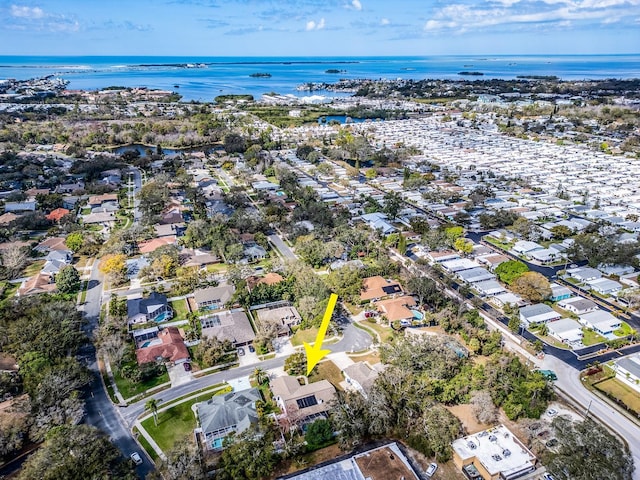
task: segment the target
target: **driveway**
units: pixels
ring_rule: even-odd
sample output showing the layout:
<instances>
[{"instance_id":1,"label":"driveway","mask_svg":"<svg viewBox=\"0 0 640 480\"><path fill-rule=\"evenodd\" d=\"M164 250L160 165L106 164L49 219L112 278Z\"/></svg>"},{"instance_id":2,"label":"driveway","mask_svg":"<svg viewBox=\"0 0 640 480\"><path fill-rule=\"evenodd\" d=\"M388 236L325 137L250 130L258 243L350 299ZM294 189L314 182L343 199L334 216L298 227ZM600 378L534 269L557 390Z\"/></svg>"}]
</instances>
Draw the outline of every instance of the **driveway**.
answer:
<instances>
[{"instance_id":1,"label":"driveway","mask_svg":"<svg viewBox=\"0 0 640 480\"><path fill-rule=\"evenodd\" d=\"M167 368L172 387L184 384L190 382L193 378L192 371L186 371L184 368L184 364L178 364Z\"/></svg>"},{"instance_id":2,"label":"driveway","mask_svg":"<svg viewBox=\"0 0 640 480\"><path fill-rule=\"evenodd\" d=\"M258 357L256 352L250 352L248 346L243 346L245 347L241 347L245 353L244 355L238 355L239 365L240 366L250 365L259 363L260 361Z\"/></svg>"}]
</instances>

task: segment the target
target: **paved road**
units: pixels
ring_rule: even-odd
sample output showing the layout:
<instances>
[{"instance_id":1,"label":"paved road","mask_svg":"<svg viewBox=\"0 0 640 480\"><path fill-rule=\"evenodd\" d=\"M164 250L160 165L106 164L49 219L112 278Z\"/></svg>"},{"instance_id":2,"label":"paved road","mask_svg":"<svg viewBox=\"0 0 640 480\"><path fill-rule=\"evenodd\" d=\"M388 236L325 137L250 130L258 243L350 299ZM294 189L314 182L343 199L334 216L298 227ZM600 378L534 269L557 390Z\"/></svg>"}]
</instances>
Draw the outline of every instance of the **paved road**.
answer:
<instances>
[{"instance_id":1,"label":"paved road","mask_svg":"<svg viewBox=\"0 0 640 480\"><path fill-rule=\"evenodd\" d=\"M629 445L636 469L633 476L636 480L640 479L640 428L582 386L580 378L579 371L554 356L547 355L543 361L542 368L556 371L558 378L555 384L583 406L583 414L589 407L589 412L627 441Z\"/></svg>"},{"instance_id":2,"label":"paved road","mask_svg":"<svg viewBox=\"0 0 640 480\"><path fill-rule=\"evenodd\" d=\"M293 251L286 244L279 235L273 234L268 236L269 241L275 246L286 259L297 259L297 257Z\"/></svg>"},{"instance_id":3,"label":"paved road","mask_svg":"<svg viewBox=\"0 0 640 480\"><path fill-rule=\"evenodd\" d=\"M131 172L134 184L134 223L138 223L142 217L142 213L140 212L139 207L140 202L137 198L137 195L142 187L142 177L141 173L139 169L134 167L130 167L129 171Z\"/></svg>"},{"instance_id":4,"label":"paved road","mask_svg":"<svg viewBox=\"0 0 640 480\"><path fill-rule=\"evenodd\" d=\"M117 407L113 404L108 396L100 377L94 345L92 344L84 348L80 353L89 368L94 374L94 380L87 390L85 422L97 427L107 434L115 445L120 449L124 456L128 458L131 453L140 449L127 428ZM102 277L98 268L98 259L94 263L90 278L90 288L87 293L86 301L82 308L88 321L86 329L88 335L92 338L94 330L98 324L102 291ZM141 455L144 463L136 468L137 473L142 479L155 468L145 455Z\"/></svg>"}]
</instances>

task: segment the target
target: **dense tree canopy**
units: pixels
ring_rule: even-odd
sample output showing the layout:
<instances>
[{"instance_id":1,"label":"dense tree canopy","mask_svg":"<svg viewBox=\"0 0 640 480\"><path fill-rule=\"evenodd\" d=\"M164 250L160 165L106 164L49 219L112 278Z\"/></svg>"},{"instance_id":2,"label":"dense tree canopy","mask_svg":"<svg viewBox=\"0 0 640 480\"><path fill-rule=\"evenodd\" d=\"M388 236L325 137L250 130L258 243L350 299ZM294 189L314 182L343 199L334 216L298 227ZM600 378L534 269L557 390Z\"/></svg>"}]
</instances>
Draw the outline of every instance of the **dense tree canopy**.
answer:
<instances>
[{"instance_id":1,"label":"dense tree canopy","mask_svg":"<svg viewBox=\"0 0 640 480\"><path fill-rule=\"evenodd\" d=\"M136 478L131 462L123 458L119 450L110 442L108 437L94 427L85 425L59 427L52 429L43 445L31 456L25 464L18 478L24 480L40 479L45 480L71 480L104 479L132 480Z\"/></svg>"},{"instance_id":2,"label":"dense tree canopy","mask_svg":"<svg viewBox=\"0 0 640 480\"><path fill-rule=\"evenodd\" d=\"M516 260L510 260L505 262L501 263L495 268L495 272L498 276L501 281L510 285L517 278L524 273L529 271L527 265L520 261Z\"/></svg>"}]
</instances>

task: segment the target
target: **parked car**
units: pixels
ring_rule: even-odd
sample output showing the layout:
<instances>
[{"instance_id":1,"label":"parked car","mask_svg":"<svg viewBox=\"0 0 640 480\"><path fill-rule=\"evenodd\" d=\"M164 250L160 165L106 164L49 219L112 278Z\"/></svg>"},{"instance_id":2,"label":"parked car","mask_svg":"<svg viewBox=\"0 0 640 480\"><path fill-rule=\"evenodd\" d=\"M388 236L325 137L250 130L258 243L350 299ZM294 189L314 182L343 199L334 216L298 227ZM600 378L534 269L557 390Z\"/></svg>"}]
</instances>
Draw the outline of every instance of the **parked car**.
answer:
<instances>
[{"instance_id":1,"label":"parked car","mask_svg":"<svg viewBox=\"0 0 640 480\"><path fill-rule=\"evenodd\" d=\"M551 474L547 473L546 472L543 476L543 479L546 480L555 480L553 476Z\"/></svg>"},{"instance_id":2,"label":"parked car","mask_svg":"<svg viewBox=\"0 0 640 480\"><path fill-rule=\"evenodd\" d=\"M184 370L187 371L191 371L191 364L187 362L183 364Z\"/></svg>"},{"instance_id":3,"label":"parked car","mask_svg":"<svg viewBox=\"0 0 640 480\"><path fill-rule=\"evenodd\" d=\"M254 353L255 351L255 347L254 349L253 345L249 345L248 348L251 353Z\"/></svg>"},{"instance_id":4,"label":"parked car","mask_svg":"<svg viewBox=\"0 0 640 480\"><path fill-rule=\"evenodd\" d=\"M558 444L558 440L554 438L553 438L549 440L545 443L546 446L551 448L556 446Z\"/></svg>"},{"instance_id":5,"label":"parked car","mask_svg":"<svg viewBox=\"0 0 640 480\"><path fill-rule=\"evenodd\" d=\"M237 352L239 356L244 356L245 354L245 352L243 348L238 348L238 351Z\"/></svg>"},{"instance_id":6,"label":"parked car","mask_svg":"<svg viewBox=\"0 0 640 480\"><path fill-rule=\"evenodd\" d=\"M426 475L429 477L433 476L433 475L436 471L438 467L436 463L431 463L426 471Z\"/></svg>"},{"instance_id":7,"label":"parked car","mask_svg":"<svg viewBox=\"0 0 640 480\"><path fill-rule=\"evenodd\" d=\"M138 452L132 452L130 456L131 460L137 465L139 465L143 463L143 461L141 457Z\"/></svg>"},{"instance_id":8,"label":"parked car","mask_svg":"<svg viewBox=\"0 0 640 480\"><path fill-rule=\"evenodd\" d=\"M548 416L553 417L557 415L558 413L557 409L551 408L549 410L548 408L547 412L546 412Z\"/></svg>"}]
</instances>

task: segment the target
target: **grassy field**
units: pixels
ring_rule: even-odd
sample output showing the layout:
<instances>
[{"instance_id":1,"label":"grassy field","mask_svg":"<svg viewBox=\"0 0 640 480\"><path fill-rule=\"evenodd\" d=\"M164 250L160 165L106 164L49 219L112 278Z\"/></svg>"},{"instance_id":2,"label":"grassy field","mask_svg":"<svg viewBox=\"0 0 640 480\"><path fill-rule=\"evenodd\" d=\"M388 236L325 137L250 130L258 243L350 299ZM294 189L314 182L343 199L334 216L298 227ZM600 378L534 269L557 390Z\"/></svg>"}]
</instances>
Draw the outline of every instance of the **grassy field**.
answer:
<instances>
[{"instance_id":1,"label":"grassy field","mask_svg":"<svg viewBox=\"0 0 640 480\"><path fill-rule=\"evenodd\" d=\"M364 355L348 355L354 362L368 362L370 366L380 362L380 357L379 352L375 351Z\"/></svg>"},{"instance_id":2,"label":"grassy field","mask_svg":"<svg viewBox=\"0 0 640 480\"><path fill-rule=\"evenodd\" d=\"M613 332L616 336L620 337L624 337L632 334L634 331L630 325L625 322L621 322L621 328L616 330Z\"/></svg>"},{"instance_id":3,"label":"grassy field","mask_svg":"<svg viewBox=\"0 0 640 480\"><path fill-rule=\"evenodd\" d=\"M499 240L489 236L485 236L484 240L493 245L501 249L509 251L513 246L515 244L511 242L502 242Z\"/></svg>"},{"instance_id":4,"label":"grassy field","mask_svg":"<svg viewBox=\"0 0 640 480\"><path fill-rule=\"evenodd\" d=\"M605 342L607 339L601 335L590 329L585 328L581 331L583 331L583 336L582 343L586 346L590 346L596 344Z\"/></svg>"},{"instance_id":5,"label":"grassy field","mask_svg":"<svg viewBox=\"0 0 640 480\"><path fill-rule=\"evenodd\" d=\"M46 261L44 259L42 260L38 260L30 264L23 270L22 275L24 277L30 277L40 272Z\"/></svg>"},{"instance_id":6,"label":"grassy field","mask_svg":"<svg viewBox=\"0 0 640 480\"><path fill-rule=\"evenodd\" d=\"M293 346L301 346L305 342L310 343L315 342L318 331L318 328L309 328L311 329L299 330L291 337L291 342Z\"/></svg>"},{"instance_id":7,"label":"grassy field","mask_svg":"<svg viewBox=\"0 0 640 480\"><path fill-rule=\"evenodd\" d=\"M366 321L357 322L364 328L372 330L378 333L381 339L381 343L387 343L394 334L394 332L391 327L378 324L378 323Z\"/></svg>"},{"instance_id":8,"label":"grassy field","mask_svg":"<svg viewBox=\"0 0 640 480\"><path fill-rule=\"evenodd\" d=\"M309 382L312 383L322 380L327 380L338 390L343 390L339 383L345 380L340 370L332 361L329 360L319 363L316 369L315 368L309 378Z\"/></svg>"},{"instance_id":9,"label":"grassy field","mask_svg":"<svg viewBox=\"0 0 640 480\"><path fill-rule=\"evenodd\" d=\"M162 375L139 383L134 383L126 378L122 377L119 370L114 370L114 379L119 391L125 399L131 398L148 390L164 383L169 382L169 377L165 369Z\"/></svg>"},{"instance_id":10,"label":"grassy field","mask_svg":"<svg viewBox=\"0 0 640 480\"><path fill-rule=\"evenodd\" d=\"M189 312L186 299L180 299L182 300L177 300L170 302L170 305L173 310L174 314L173 320L181 320L186 319Z\"/></svg>"},{"instance_id":11,"label":"grassy field","mask_svg":"<svg viewBox=\"0 0 640 480\"><path fill-rule=\"evenodd\" d=\"M628 407L636 412L640 412L640 393L629 386L620 381L615 378L610 378L594 385L598 389L620 400Z\"/></svg>"},{"instance_id":12,"label":"grassy field","mask_svg":"<svg viewBox=\"0 0 640 480\"><path fill-rule=\"evenodd\" d=\"M187 436L191 435L196 426L196 417L191 407L195 404L209 399L214 395L210 393L201 395L195 398L174 406L165 411L158 413L157 427L152 416L142 422L142 426L152 437L164 452L168 451L178 441ZM225 393L229 391L226 387L216 392L216 394Z\"/></svg>"},{"instance_id":13,"label":"grassy field","mask_svg":"<svg viewBox=\"0 0 640 480\"><path fill-rule=\"evenodd\" d=\"M149 455L154 462L159 458L157 453L156 452L151 446L144 436L138 434L137 439L137 440ZM137 429L134 428L134 433L138 433Z\"/></svg>"}]
</instances>

